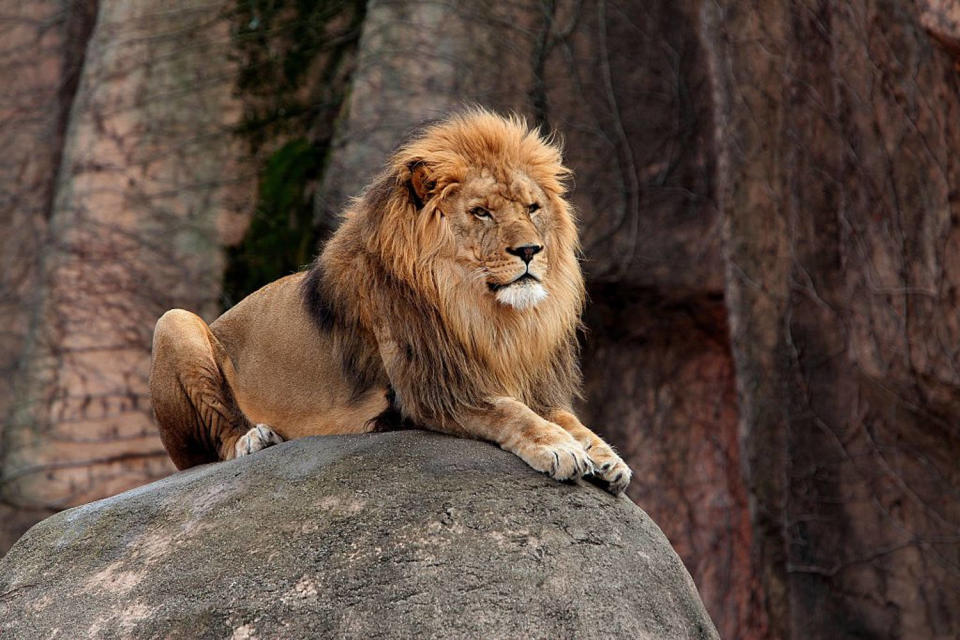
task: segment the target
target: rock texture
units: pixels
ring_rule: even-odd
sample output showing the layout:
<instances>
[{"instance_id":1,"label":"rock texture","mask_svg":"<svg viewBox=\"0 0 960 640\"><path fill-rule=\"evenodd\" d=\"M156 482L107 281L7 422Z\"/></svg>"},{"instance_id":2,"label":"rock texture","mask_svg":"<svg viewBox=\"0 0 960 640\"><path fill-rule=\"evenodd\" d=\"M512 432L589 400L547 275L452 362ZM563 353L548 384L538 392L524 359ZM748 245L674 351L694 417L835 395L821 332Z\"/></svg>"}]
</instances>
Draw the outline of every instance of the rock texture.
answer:
<instances>
[{"instance_id":1,"label":"rock texture","mask_svg":"<svg viewBox=\"0 0 960 640\"><path fill-rule=\"evenodd\" d=\"M667 639L718 637L691 580L666 538L648 516L626 498L614 498L591 485L561 485L527 468L520 460L490 445L419 432L299 439L239 460L196 468L117 496L57 514L32 528L0 562L0 635L21 638L53 637L59 631L73 637L202 638L361 637L577 638L594 636Z\"/></svg>"}]
</instances>

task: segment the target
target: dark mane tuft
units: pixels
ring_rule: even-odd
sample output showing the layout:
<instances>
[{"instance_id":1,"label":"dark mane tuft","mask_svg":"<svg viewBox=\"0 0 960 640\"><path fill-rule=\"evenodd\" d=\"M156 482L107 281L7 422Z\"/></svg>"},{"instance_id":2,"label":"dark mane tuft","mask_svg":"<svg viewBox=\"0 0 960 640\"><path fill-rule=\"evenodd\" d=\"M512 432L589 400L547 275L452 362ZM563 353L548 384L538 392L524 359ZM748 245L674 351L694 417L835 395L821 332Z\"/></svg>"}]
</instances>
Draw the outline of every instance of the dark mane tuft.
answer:
<instances>
[{"instance_id":1,"label":"dark mane tuft","mask_svg":"<svg viewBox=\"0 0 960 640\"><path fill-rule=\"evenodd\" d=\"M310 316L321 331L328 332L332 331L336 321L336 316L333 305L328 296L325 294L321 267L319 262L315 262L301 285L304 303Z\"/></svg>"},{"instance_id":2,"label":"dark mane tuft","mask_svg":"<svg viewBox=\"0 0 960 640\"><path fill-rule=\"evenodd\" d=\"M332 336L335 353L339 360L344 378L352 384L354 398L359 398L364 392L377 385L386 383L373 337L345 307L340 304L325 279L321 261L317 259L302 284L301 294L308 313L319 330Z\"/></svg>"}]
</instances>

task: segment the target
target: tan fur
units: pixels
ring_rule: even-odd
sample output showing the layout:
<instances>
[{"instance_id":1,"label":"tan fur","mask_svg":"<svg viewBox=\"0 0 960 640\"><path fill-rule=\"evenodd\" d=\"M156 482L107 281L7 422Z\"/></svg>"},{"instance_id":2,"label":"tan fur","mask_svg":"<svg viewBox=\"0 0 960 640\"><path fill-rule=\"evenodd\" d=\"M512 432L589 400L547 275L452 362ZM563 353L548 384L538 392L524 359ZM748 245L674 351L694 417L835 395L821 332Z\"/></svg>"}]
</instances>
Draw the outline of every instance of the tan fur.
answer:
<instances>
[{"instance_id":1,"label":"tan fur","mask_svg":"<svg viewBox=\"0 0 960 640\"><path fill-rule=\"evenodd\" d=\"M494 441L537 469L560 479L592 474L608 482L612 491L621 492L630 480L630 470L603 441L581 424L570 410L579 385L575 335L584 299L575 222L565 195L566 170L558 147L527 128L521 120L474 109L423 129L394 154L385 172L349 207L340 226L310 271L285 278L257 291L207 327L199 318L179 309L163 315L156 328L151 388L164 442L178 467L249 453L276 440L319 434L359 432L404 421L428 429Z\"/></svg>"}]
</instances>

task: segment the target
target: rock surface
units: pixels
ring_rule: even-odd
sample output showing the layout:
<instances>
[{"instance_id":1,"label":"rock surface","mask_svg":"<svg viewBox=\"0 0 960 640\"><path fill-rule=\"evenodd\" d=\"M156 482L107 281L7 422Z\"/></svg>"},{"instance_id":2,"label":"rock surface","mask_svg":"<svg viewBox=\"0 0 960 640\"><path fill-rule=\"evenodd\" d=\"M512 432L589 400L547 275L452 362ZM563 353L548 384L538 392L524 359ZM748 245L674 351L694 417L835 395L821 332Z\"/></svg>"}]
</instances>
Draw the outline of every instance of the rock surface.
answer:
<instances>
[{"instance_id":1,"label":"rock surface","mask_svg":"<svg viewBox=\"0 0 960 640\"><path fill-rule=\"evenodd\" d=\"M717 638L691 579L665 537L645 513L624 497L615 498L590 485L560 484L527 468L519 459L488 444L414 431L295 440L238 460L195 468L132 491L57 514L32 528L0 562L0 637L204 638L391 637L438 638Z\"/></svg>"}]
</instances>

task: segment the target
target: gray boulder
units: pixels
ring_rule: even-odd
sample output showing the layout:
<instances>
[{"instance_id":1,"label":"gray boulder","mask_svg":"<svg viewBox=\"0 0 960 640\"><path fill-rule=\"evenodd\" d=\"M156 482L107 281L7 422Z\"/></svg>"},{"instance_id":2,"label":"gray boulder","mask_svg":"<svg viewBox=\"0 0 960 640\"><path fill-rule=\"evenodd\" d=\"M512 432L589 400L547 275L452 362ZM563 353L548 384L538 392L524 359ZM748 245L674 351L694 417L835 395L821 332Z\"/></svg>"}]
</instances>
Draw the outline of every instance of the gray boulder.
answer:
<instances>
[{"instance_id":1,"label":"gray boulder","mask_svg":"<svg viewBox=\"0 0 960 640\"><path fill-rule=\"evenodd\" d=\"M33 527L0 562L0 637L23 638L471 638L717 638L717 634L683 565L656 524L626 497L616 498L589 484L560 484L531 470L517 458L489 444L415 431L303 439L282 444L242 459L195 468L114 497L62 512Z\"/></svg>"}]
</instances>

